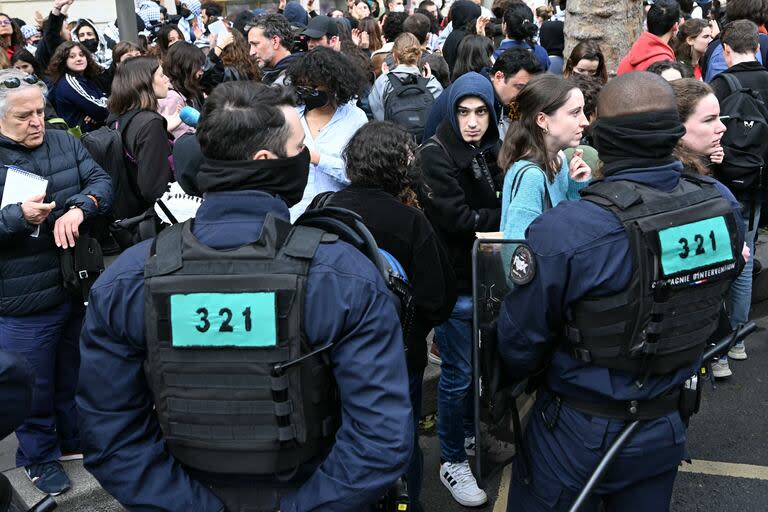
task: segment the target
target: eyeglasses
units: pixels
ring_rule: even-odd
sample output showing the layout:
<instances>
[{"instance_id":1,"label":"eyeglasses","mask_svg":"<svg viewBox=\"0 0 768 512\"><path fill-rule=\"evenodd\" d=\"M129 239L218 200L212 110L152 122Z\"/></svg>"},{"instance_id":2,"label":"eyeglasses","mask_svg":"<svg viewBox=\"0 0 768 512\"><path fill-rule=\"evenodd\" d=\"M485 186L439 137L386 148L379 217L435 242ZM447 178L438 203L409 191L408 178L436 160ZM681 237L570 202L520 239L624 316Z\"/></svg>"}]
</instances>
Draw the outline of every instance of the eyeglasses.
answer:
<instances>
[{"instance_id":1,"label":"eyeglasses","mask_svg":"<svg viewBox=\"0 0 768 512\"><path fill-rule=\"evenodd\" d=\"M301 98L313 97L319 95L319 91L313 87L305 86L295 86L295 90L297 95Z\"/></svg>"},{"instance_id":2,"label":"eyeglasses","mask_svg":"<svg viewBox=\"0 0 768 512\"><path fill-rule=\"evenodd\" d=\"M8 26L13 24L14 23L10 20L6 19L1 19L0 22L0 26Z\"/></svg>"},{"instance_id":3,"label":"eyeglasses","mask_svg":"<svg viewBox=\"0 0 768 512\"><path fill-rule=\"evenodd\" d=\"M37 76L32 74L20 79L16 77L6 79L0 83L4 88L12 89L20 87L22 81L30 85L34 85L40 82Z\"/></svg>"}]
</instances>

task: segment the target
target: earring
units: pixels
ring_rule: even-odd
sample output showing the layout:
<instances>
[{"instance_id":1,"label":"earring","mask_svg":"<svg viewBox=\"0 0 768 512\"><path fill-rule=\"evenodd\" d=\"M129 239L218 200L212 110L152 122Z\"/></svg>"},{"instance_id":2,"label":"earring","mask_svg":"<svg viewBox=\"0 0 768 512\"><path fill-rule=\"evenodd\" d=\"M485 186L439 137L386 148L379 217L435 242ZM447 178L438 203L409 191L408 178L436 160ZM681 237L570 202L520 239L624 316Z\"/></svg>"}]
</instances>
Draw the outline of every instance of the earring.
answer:
<instances>
[{"instance_id":1,"label":"earring","mask_svg":"<svg viewBox=\"0 0 768 512\"><path fill-rule=\"evenodd\" d=\"M549 133L548 127L547 129L546 127L542 129L542 130L545 135Z\"/></svg>"}]
</instances>

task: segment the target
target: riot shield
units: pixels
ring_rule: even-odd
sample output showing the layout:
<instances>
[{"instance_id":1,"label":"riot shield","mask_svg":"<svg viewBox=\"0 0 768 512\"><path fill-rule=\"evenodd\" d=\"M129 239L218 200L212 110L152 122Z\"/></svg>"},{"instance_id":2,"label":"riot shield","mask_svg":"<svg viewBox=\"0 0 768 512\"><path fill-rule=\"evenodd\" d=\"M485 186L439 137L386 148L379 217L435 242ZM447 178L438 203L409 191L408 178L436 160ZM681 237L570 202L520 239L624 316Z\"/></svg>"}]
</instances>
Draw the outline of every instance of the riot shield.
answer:
<instances>
[{"instance_id":1,"label":"riot shield","mask_svg":"<svg viewBox=\"0 0 768 512\"><path fill-rule=\"evenodd\" d=\"M511 462L516 446L521 446L522 431L534 398L525 393L527 381L516 380L505 371L498 355L496 325L502 301L514 285L508 278L510 261L515 248L524 241L515 240L481 239L475 242L472 253L473 275L473 326L474 402L476 453L473 463L474 472L480 487L484 487L488 479Z\"/></svg>"}]
</instances>

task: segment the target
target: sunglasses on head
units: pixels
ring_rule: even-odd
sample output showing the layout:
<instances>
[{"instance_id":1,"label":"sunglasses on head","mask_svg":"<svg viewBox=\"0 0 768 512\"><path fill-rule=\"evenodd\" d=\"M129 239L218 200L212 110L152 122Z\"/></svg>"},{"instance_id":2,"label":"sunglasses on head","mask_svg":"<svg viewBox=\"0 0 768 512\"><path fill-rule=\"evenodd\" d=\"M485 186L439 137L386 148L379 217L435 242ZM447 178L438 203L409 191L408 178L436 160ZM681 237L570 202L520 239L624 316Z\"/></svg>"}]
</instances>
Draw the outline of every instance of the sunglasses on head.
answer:
<instances>
[{"instance_id":1,"label":"sunglasses on head","mask_svg":"<svg viewBox=\"0 0 768 512\"><path fill-rule=\"evenodd\" d=\"M32 74L20 79L16 77L6 79L0 83L3 86L9 89L17 88L20 87L22 81L28 84L33 85L37 84L40 81L36 75Z\"/></svg>"}]
</instances>

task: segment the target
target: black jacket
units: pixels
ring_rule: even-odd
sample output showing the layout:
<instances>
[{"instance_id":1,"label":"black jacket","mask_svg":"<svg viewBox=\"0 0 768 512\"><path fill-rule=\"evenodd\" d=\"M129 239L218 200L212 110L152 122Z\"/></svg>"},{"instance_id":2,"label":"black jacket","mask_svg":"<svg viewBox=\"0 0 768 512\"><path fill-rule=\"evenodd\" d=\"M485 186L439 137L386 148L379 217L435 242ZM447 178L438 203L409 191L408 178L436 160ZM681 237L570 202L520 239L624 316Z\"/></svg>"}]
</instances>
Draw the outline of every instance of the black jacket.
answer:
<instances>
[{"instance_id":1,"label":"black jacket","mask_svg":"<svg viewBox=\"0 0 768 512\"><path fill-rule=\"evenodd\" d=\"M722 102L731 92L729 87L722 75L729 74L737 78L743 87L751 89L759 94L764 103L768 104L768 71L763 65L756 61L739 63L738 64L715 76L710 83L718 100Z\"/></svg>"},{"instance_id":2,"label":"black jacket","mask_svg":"<svg viewBox=\"0 0 768 512\"><path fill-rule=\"evenodd\" d=\"M448 320L456 300L455 276L447 254L429 222L422 212L404 204L390 194L380 189L366 188L352 185L333 194L327 205L349 209L359 214L381 248L392 254L402 265L413 288L416 307L416 318L409 339L404 340L408 349L406 357L409 368L419 370L427 365L426 336L433 327Z\"/></svg>"},{"instance_id":3,"label":"black jacket","mask_svg":"<svg viewBox=\"0 0 768 512\"><path fill-rule=\"evenodd\" d=\"M172 148L166 128L166 121L161 115L153 111L139 111L123 128L122 133L124 148L130 156L127 161L129 170L135 169L136 173L128 174L137 181L131 184L145 202L136 211L144 211L153 205L156 199L160 198L167 189L168 183L174 179L170 167ZM131 112L118 117L112 116L106 122L111 126L115 126L114 122L126 118Z\"/></svg>"},{"instance_id":4,"label":"black jacket","mask_svg":"<svg viewBox=\"0 0 768 512\"><path fill-rule=\"evenodd\" d=\"M8 166L14 166L47 179L48 185L45 202L56 201L56 207L41 226L38 238L30 236L36 228L25 221L20 204L11 204L0 210L0 316L21 316L48 310L66 301L60 270L59 250L55 245L52 231L55 221L75 204L83 210L86 220L109 211L112 200L111 181L108 174L96 164L78 140L64 131L52 130L46 132L42 146L32 149L26 148L4 136L0 136L0 198L4 191ZM96 197L99 203L98 210L87 194Z\"/></svg>"},{"instance_id":5,"label":"black jacket","mask_svg":"<svg viewBox=\"0 0 768 512\"><path fill-rule=\"evenodd\" d=\"M493 232L499 230L501 214L499 194L501 180L500 171L496 163L499 148L498 131L489 129L496 142L482 150L470 145L457 136L451 126L450 119L446 118L439 126L436 134L444 147L434 143L424 144L420 150L419 155L426 185L420 194L420 200L428 217L448 251L457 279L457 289L460 294L470 294L472 277L471 268L471 251L477 232ZM493 182L493 187L484 175L477 176L473 168L484 163Z\"/></svg>"}]
</instances>

